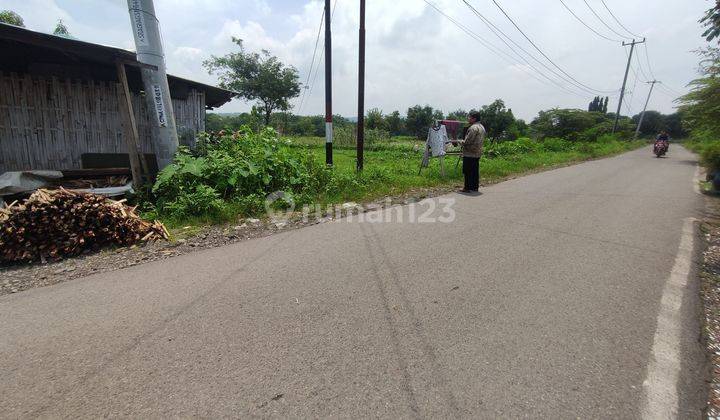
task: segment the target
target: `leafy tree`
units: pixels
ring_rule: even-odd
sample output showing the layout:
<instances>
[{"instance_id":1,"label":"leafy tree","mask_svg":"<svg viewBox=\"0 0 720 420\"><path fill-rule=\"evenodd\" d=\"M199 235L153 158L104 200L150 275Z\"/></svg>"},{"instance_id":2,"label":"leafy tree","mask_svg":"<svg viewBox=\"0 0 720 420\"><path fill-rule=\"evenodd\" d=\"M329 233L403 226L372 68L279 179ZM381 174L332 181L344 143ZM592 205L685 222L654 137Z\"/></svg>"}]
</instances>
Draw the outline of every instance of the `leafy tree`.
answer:
<instances>
[{"instance_id":1,"label":"leafy tree","mask_svg":"<svg viewBox=\"0 0 720 420\"><path fill-rule=\"evenodd\" d=\"M25 27L23 18L18 14L10 10L2 10L0 13L0 22L12 25L21 27Z\"/></svg>"},{"instance_id":2,"label":"leafy tree","mask_svg":"<svg viewBox=\"0 0 720 420\"><path fill-rule=\"evenodd\" d=\"M479 112L480 114L480 122L486 129L489 137L496 139L508 139L507 131L515 121L515 118L511 109L507 109L504 102L500 98L488 105L484 105Z\"/></svg>"},{"instance_id":3,"label":"leafy tree","mask_svg":"<svg viewBox=\"0 0 720 420\"><path fill-rule=\"evenodd\" d=\"M597 96L589 103L588 108L588 112L597 112L601 109L602 105L600 103L600 98L601 97Z\"/></svg>"},{"instance_id":4,"label":"leafy tree","mask_svg":"<svg viewBox=\"0 0 720 420\"><path fill-rule=\"evenodd\" d=\"M434 110L432 115L433 121L439 120L443 120L444 119L444 115L442 111L438 109L436 110Z\"/></svg>"},{"instance_id":5,"label":"leafy tree","mask_svg":"<svg viewBox=\"0 0 720 420\"><path fill-rule=\"evenodd\" d=\"M539 138L555 137L559 138L563 138L570 141L588 140L588 136L583 136L583 133L592 129L597 128L595 133L590 133L589 140L593 140L606 131L612 129L611 116L593 112L588 112L577 109L556 109L558 108L545 111L540 111L537 117L531 122L530 127L534 135ZM629 119L624 118L620 121L626 126Z\"/></svg>"},{"instance_id":6,"label":"leafy tree","mask_svg":"<svg viewBox=\"0 0 720 420\"><path fill-rule=\"evenodd\" d=\"M59 19L57 24L53 32L54 35L70 38L72 37L66 25L63 23L61 19Z\"/></svg>"},{"instance_id":7,"label":"leafy tree","mask_svg":"<svg viewBox=\"0 0 720 420\"><path fill-rule=\"evenodd\" d=\"M368 129L377 129L386 130L387 126L383 115L381 110L377 108L369 109L365 118L365 127Z\"/></svg>"},{"instance_id":8,"label":"leafy tree","mask_svg":"<svg viewBox=\"0 0 720 420\"><path fill-rule=\"evenodd\" d=\"M595 112L606 113L607 109L608 97L603 98L597 95L590 103L588 107L588 112Z\"/></svg>"},{"instance_id":9,"label":"leafy tree","mask_svg":"<svg viewBox=\"0 0 720 420\"><path fill-rule=\"evenodd\" d=\"M720 135L720 93L720 60L720 48L709 48L700 52L703 58L700 67L701 77L690 83L691 91L678 99L681 104L679 108L683 115L685 126L694 132L715 137Z\"/></svg>"},{"instance_id":10,"label":"leafy tree","mask_svg":"<svg viewBox=\"0 0 720 420\"><path fill-rule=\"evenodd\" d=\"M428 105L423 106L419 105L415 105L415 106L408 108L406 119L406 128L409 133L419 138L423 138L427 135L427 131L433 122L433 108Z\"/></svg>"},{"instance_id":11,"label":"leafy tree","mask_svg":"<svg viewBox=\"0 0 720 420\"><path fill-rule=\"evenodd\" d=\"M714 39L720 37L720 0L717 1L715 6L707 10L703 18L700 19L700 23L706 28L702 35L709 43Z\"/></svg>"},{"instance_id":12,"label":"leafy tree","mask_svg":"<svg viewBox=\"0 0 720 420\"><path fill-rule=\"evenodd\" d=\"M468 112L462 109L458 109L456 110L451 112L447 115L447 119L450 120L462 121L466 121L468 116Z\"/></svg>"},{"instance_id":13,"label":"leafy tree","mask_svg":"<svg viewBox=\"0 0 720 420\"><path fill-rule=\"evenodd\" d=\"M404 120L401 116L397 110L385 116L385 124L390 134L395 136L403 133L404 129Z\"/></svg>"},{"instance_id":14,"label":"leafy tree","mask_svg":"<svg viewBox=\"0 0 720 420\"><path fill-rule=\"evenodd\" d=\"M666 124L664 115L657 111L649 110L644 113L643 122L640 131L641 134L646 135L651 135L656 134L662 130L666 129ZM632 121L636 124L638 124L642 114L638 114L632 117Z\"/></svg>"},{"instance_id":15,"label":"leafy tree","mask_svg":"<svg viewBox=\"0 0 720 420\"><path fill-rule=\"evenodd\" d=\"M265 125L269 125L273 110L287 111L290 107L289 100L298 96L300 92L300 85L298 71L292 66L287 66L280 62L278 58L272 55L266 50L262 50L261 54L246 52L243 45L243 39L232 37L233 42L237 44L240 51L220 57L214 56L202 63L211 74L218 71L221 87L238 92L239 96L249 101L257 101L257 105L263 113Z\"/></svg>"}]
</instances>

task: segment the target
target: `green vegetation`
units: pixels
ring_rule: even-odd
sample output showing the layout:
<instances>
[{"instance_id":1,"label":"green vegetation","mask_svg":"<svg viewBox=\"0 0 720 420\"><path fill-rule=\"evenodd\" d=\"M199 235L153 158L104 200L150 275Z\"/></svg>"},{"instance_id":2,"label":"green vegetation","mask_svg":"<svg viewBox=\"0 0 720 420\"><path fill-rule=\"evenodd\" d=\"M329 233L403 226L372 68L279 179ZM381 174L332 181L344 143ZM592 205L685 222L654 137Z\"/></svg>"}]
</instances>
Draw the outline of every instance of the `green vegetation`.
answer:
<instances>
[{"instance_id":1,"label":"green vegetation","mask_svg":"<svg viewBox=\"0 0 720 420\"><path fill-rule=\"evenodd\" d=\"M245 51L242 39L233 37L232 41L239 47L239 51L220 57L213 56L203 64L211 74L216 71L219 75L221 87L235 91L243 98L250 101L256 101L258 107L262 112L265 125L269 125L272 113L276 110L287 111L290 107L289 100L298 96L300 92L300 86L298 72L293 66L286 66L264 49L261 54Z\"/></svg>"},{"instance_id":2,"label":"green vegetation","mask_svg":"<svg viewBox=\"0 0 720 420\"><path fill-rule=\"evenodd\" d=\"M335 167L327 168L324 164L324 139L318 137L282 138L269 128L256 133L247 126L238 131L201 135L196 150L183 149L176 155L175 163L162 170L152 191L154 204L145 206L146 216L160 218L172 227L189 224L215 223L233 220L238 216L262 216L265 211L265 197L272 192L282 191L291 197L297 207L311 203L327 204L351 201L365 202L391 195L400 195L411 190L433 188L452 188L460 184L463 174L455 156L446 157L446 177L440 176L438 159L431 159L431 167L418 174L422 151L416 146L421 143L411 137L398 137L382 139L371 145L365 155L365 170L359 174L355 171L355 149L350 147L337 147L334 154ZM551 137L538 142L525 137L514 141L488 143L481 164L481 175L484 183L529 171L617 153L636 147L638 143L622 142L611 136L604 136L594 142L572 142ZM275 206L287 206L288 200L277 200Z\"/></svg>"},{"instance_id":3,"label":"green vegetation","mask_svg":"<svg viewBox=\"0 0 720 420\"><path fill-rule=\"evenodd\" d=\"M10 10L0 10L0 22L12 25L21 27L25 27L23 18L15 12Z\"/></svg>"},{"instance_id":4,"label":"green vegetation","mask_svg":"<svg viewBox=\"0 0 720 420\"><path fill-rule=\"evenodd\" d=\"M701 58L699 69L700 77L692 81L689 85L691 89L689 93L679 98L683 127L690 132L691 138L686 142L686 146L700 154L701 162L708 170L708 179L712 179L716 190L720 188L720 139L720 95L720 48L712 44L698 51ZM706 29L702 35L709 43L717 39L720 32L720 2L708 10L700 22Z\"/></svg>"}]
</instances>

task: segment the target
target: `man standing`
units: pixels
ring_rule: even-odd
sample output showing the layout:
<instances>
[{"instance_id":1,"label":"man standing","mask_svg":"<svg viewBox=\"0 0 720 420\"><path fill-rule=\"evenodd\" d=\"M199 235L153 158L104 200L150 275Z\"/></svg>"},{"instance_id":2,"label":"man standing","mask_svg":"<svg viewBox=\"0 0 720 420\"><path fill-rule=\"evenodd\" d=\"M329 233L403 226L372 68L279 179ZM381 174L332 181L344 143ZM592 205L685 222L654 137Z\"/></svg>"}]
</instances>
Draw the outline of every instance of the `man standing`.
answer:
<instances>
[{"instance_id":1,"label":"man standing","mask_svg":"<svg viewBox=\"0 0 720 420\"><path fill-rule=\"evenodd\" d=\"M486 135L486 131L479 121L479 113L475 112L470 112L468 119L470 126L465 136L464 140L461 140L463 161L464 187L460 192L465 193L470 193L477 192L479 188L479 161L482 154L483 143Z\"/></svg>"}]
</instances>

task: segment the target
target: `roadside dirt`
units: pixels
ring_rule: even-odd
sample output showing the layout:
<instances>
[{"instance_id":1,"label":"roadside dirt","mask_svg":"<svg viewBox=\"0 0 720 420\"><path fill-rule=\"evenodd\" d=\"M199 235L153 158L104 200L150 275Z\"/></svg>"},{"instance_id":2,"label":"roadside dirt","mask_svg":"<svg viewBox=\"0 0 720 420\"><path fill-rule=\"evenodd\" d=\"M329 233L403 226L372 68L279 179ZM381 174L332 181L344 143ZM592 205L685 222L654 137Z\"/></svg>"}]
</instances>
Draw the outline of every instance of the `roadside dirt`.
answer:
<instances>
[{"instance_id":1,"label":"roadside dirt","mask_svg":"<svg viewBox=\"0 0 720 420\"><path fill-rule=\"evenodd\" d=\"M707 407L705 413L706 418L720 418L720 412L720 198L706 195L706 214L701 223L700 228L704 238L704 251L702 257L702 266L700 271L701 291L704 318L702 336L706 349L711 369L708 387Z\"/></svg>"},{"instance_id":2,"label":"roadside dirt","mask_svg":"<svg viewBox=\"0 0 720 420\"><path fill-rule=\"evenodd\" d=\"M40 263L0 267L0 295L10 294L33 288L51 285L97 273L106 272L177 256L203 249L211 248L274 234L275 233L329 221L339 215L334 213L317 215L312 214L305 218L299 213L294 213L285 223L276 223L268 219L240 218L236 223L222 225L199 227L190 226L172 232L173 236L172 241L160 241L122 248L107 249L56 262ZM412 190L401 196L384 198L373 202L361 204L362 211L371 211L393 205L404 204L448 193L456 189L455 186ZM358 213L357 203L345 203L340 215L344 216L349 212Z\"/></svg>"}]
</instances>

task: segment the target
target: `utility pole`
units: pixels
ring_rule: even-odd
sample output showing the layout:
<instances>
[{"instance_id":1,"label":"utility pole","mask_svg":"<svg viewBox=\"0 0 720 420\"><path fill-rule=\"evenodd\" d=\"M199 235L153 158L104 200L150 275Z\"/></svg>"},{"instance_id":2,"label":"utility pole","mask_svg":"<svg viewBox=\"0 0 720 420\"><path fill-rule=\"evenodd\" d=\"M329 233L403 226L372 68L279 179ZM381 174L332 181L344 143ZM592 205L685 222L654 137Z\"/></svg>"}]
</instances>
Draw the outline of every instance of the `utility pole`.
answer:
<instances>
[{"instance_id":1,"label":"utility pole","mask_svg":"<svg viewBox=\"0 0 720 420\"><path fill-rule=\"evenodd\" d=\"M326 157L326 165L333 165L333 150L332 146L333 138L333 126L332 103L332 55L331 32L331 13L330 0L325 0L324 17L325 15L325 101L326 105L325 116Z\"/></svg>"},{"instance_id":2,"label":"utility pole","mask_svg":"<svg viewBox=\"0 0 720 420\"><path fill-rule=\"evenodd\" d=\"M646 110L653 90L655 84L660 82L656 80L652 80L654 81L645 82L650 84L651 85L645 104L638 123L635 133L634 137L636 140L638 136L641 129L641 128Z\"/></svg>"},{"instance_id":3,"label":"utility pole","mask_svg":"<svg viewBox=\"0 0 720 420\"><path fill-rule=\"evenodd\" d=\"M167 78L165 62L158 22L152 0L127 0L136 48L138 61L157 68L157 70L145 67L141 68L141 74L146 98L149 110L153 110L156 117L152 129L154 144L159 170L171 163L179 144L171 98Z\"/></svg>"},{"instance_id":4,"label":"utility pole","mask_svg":"<svg viewBox=\"0 0 720 420\"><path fill-rule=\"evenodd\" d=\"M613 128L612 132L614 133L617 129L622 103L624 96L628 74L630 67L635 45L637 44L641 44L645 42L645 38L641 41L637 41L636 42L634 38L631 43L622 43L623 47L627 45L631 45L631 47L625 72L617 109L615 116Z\"/></svg>"},{"instance_id":5,"label":"utility pole","mask_svg":"<svg viewBox=\"0 0 720 420\"><path fill-rule=\"evenodd\" d=\"M359 45L358 102L357 133L357 171L362 171L364 164L364 98L365 76L365 0L360 0L360 17L359 40Z\"/></svg>"}]
</instances>

